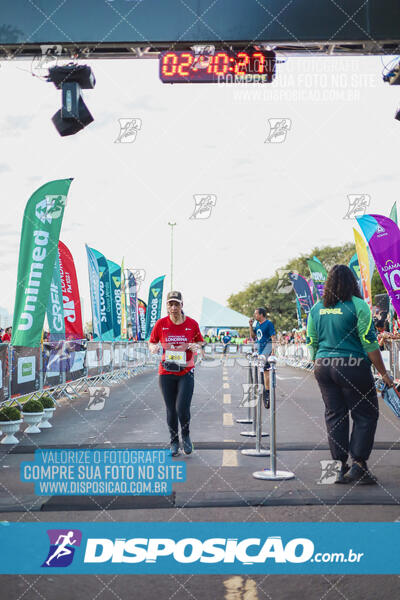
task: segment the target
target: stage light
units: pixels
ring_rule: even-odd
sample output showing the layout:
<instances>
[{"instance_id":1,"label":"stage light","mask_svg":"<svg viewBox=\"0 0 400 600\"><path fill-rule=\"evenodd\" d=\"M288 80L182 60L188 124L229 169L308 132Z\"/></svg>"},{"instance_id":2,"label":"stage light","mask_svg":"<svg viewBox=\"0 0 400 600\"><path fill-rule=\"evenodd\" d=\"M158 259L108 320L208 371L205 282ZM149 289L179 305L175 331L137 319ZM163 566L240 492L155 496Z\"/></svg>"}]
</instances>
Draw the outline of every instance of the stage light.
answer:
<instances>
[{"instance_id":1,"label":"stage light","mask_svg":"<svg viewBox=\"0 0 400 600\"><path fill-rule=\"evenodd\" d=\"M52 120L57 130L61 136L66 136L73 135L84 128L94 120L83 100L81 93L81 89L93 89L96 82L93 72L89 66L71 63L64 66L56 66L49 69L47 81L53 82L57 89L62 89L62 108L55 113Z\"/></svg>"}]
</instances>

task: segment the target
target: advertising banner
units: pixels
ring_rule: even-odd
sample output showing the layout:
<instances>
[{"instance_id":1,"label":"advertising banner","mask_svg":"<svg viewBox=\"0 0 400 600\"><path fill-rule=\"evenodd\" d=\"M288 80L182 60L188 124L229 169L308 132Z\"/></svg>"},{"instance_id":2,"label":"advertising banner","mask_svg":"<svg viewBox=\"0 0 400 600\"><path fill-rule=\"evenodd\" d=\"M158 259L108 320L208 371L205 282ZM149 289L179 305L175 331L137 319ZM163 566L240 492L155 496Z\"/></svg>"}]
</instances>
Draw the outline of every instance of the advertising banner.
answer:
<instances>
[{"instance_id":1,"label":"advertising banner","mask_svg":"<svg viewBox=\"0 0 400 600\"><path fill-rule=\"evenodd\" d=\"M65 379L67 382L82 378L87 374L85 362L87 341L85 340L75 341L69 340L66 345L67 346L66 350L69 356L69 359L66 366Z\"/></svg>"},{"instance_id":2,"label":"advertising banner","mask_svg":"<svg viewBox=\"0 0 400 600\"><path fill-rule=\"evenodd\" d=\"M103 342L102 347L102 371L105 372L110 372L112 369L113 362L112 357L112 353L113 343L109 342Z\"/></svg>"},{"instance_id":3,"label":"advertising banner","mask_svg":"<svg viewBox=\"0 0 400 600\"><path fill-rule=\"evenodd\" d=\"M121 268L121 339L127 339L127 317L126 296L125 297L126 290L126 282L125 277L124 260L123 258Z\"/></svg>"},{"instance_id":4,"label":"advertising banner","mask_svg":"<svg viewBox=\"0 0 400 600\"><path fill-rule=\"evenodd\" d=\"M61 368L62 359L60 355L62 355L63 343L57 342L45 342L43 345L42 357L43 383L44 387L49 387L63 383L62 369Z\"/></svg>"},{"instance_id":5,"label":"advertising banner","mask_svg":"<svg viewBox=\"0 0 400 600\"><path fill-rule=\"evenodd\" d=\"M361 282L363 290L363 295L365 300L369 305L372 310L372 295L371 288L370 265L366 244L360 233L353 228L356 250L358 259L358 263L360 268ZM361 228L363 227L359 221Z\"/></svg>"},{"instance_id":6,"label":"advertising banner","mask_svg":"<svg viewBox=\"0 0 400 600\"><path fill-rule=\"evenodd\" d=\"M136 280L132 272L128 270L128 277L129 299L130 309L132 332L132 336L134 340L137 339L138 329L137 324L138 318L137 295L137 287Z\"/></svg>"},{"instance_id":7,"label":"advertising banner","mask_svg":"<svg viewBox=\"0 0 400 600\"><path fill-rule=\"evenodd\" d=\"M65 339L75 339L80 340L84 338L83 330L80 298L78 282L74 261L71 253L65 244L59 240L58 249L60 268L61 289L62 289L65 330Z\"/></svg>"},{"instance_id":8,"label":"advertising banner","mask_svg":"<svg viewBox=\"0 0 400 600\"><path fill-rule=\"evenodd\" d=\"M12 338L12 345L37 348L40 344L45 314L49 299L51 282L53 275L59 237L67 196L72 179L51 181L40 187L31 197L26 206L23 219L20 243L16 294L13 319Z\"/></svg>"},{"instance_id":9,"label":"advertising banner","mask_svg":"<svg viewBox=\"0 0 400 600\"><path fill-rule=\"evenodd\" d=\"M148 299L146 321L146 330L145 339L148 340L151 332L156 322L160 318L162 303L163 287L165 275L163 275L153 280L150 286Z\"/></svg>"},{"instance_id":10,"label":"advertising banner","mask_svg":"<svg viewBox=\"0 0 400 600\"><path fill-rule=\"evenodd\" d=\"M360 291L363 296L363 289L362 285L361 276L360 266L359 266L357 253L355 253L350 260L348 265L350 269L353 273L356 278L359 285Z\"/></svg>"},{"instance_id":11,"label":"advertising banner","mask_svg":"<svg viewBox=\"0 0 400 600\"><path fill-rule=\"evenodd\" d=\"M309 313L313 304L313 297L308 283L306 279L299 274L291 271L288 275L291 282L297 298L299 302L304 313L307 314Z\"/></svg>"},{"instance_id":12,"label":"advertising banner","mask_svg":"<svg viewBox=\"0 0 400 600\"><path fill-rule=\"evenodd\" d=\"M122 312L121 301L121 267L116 263L107 259L109 269L111 292L112 319L113 325L113 336L116 341L121 338L121 316Z\"/></svg>"},{"instance_id":13,"label":"advertising banner","mask_svg":"<svg viewBox=\"0 0 400 600\"><path fill-rule=\"evenodd\" d=\"M325 268L321 262L315 257L311 259L307 259L307 264L311 273L311 277L314 283L314 289L316 293L318 299L322 299L324 288L325 283L327 278L327 272ZM315 301L317 300L314 292L314 297Z\"/></svg>"},{"instance_id":14,"label":"advertising banner","mask_svg":"<svg viewBox=\"0 0 400 600\"><path fill-rule=\"evenodd\" d=\"M368 243L375 261L378 272L392 302L397 314L400 314L400 231L395 222L391 219L382 215L373 215L371 214L356 218ZM360 257L359 258L361 273L363 272Z\"/></svg>"},{"instance_id":15,"label":"advertising banner","mask_svg":"<svg viewBox=\"0 0 400 600\"><path fill-rule=\"evenodd\" d=\"M22 347L18 346L11 349L11 396L22 395L39 390L40 384L40 348Z\"/></svg>"},{"instance_id":16,"label":"advertising banner","mask_svg":"<svg viewBox=\"0 0 400 600\"><path fill-rule=\"evenodd\" d=\"M89 275L89 282L92 313L92 326L93 336L95 340L101 339L101 328L100 305L100 278L97 260L92 249L89 246L85 245L87 254Z\"/></svg>"},{"instance_id":17,"label":"advertising banner","mask_svg":"<svg viewBox=\"0 0 400 600\"><path fill-rule=\"evenodd\" d=\"M146 319L147 305L143 300L138 298L138 303L137 301L138 309L138 340L142 342L145 338L146 324Z\"/></svg>"},{"instance_id":18,"label":"advertising banner","mask_svg":"<svg viewBox=\"0 0 400 600\"><path fill-rule=\"evenodd\" d=\"M9 392L8 385L9 375L8 354L8 350L9 344L0 344L0 403L8 399Z\"/></svg>"},{"instance_id":19,"label":"advertising banner","mask_svg":"<svg viewBox=\"0 0 400 600\"><path fill-rule=\"evenodd\" d=\"M90 377L101 374L102 370L103 351L101 342L97 342L89 341L87 344L86 358L85 363L85 368L86 366L88 376Z\"/></svg>"},{"instance_id":20,"label":"advertising banner","mask_svg":"<svg viewBox=\"0 0 400 600\"><path fill-rule=\"evenodd\" d=\"M111 287L109 269L107 260L103 254L92 248L92 251L97 261L99 274L100 309L101 339L104 341L112 341L114 336L112 306Z\"/></svg>"},{"instance_id":21,"label":"advertising banner","mask_svg":"<svg viewBox=\"0 0 400 600\"><path fill-rule=\"evenodd\" d=\"M63 296L61 287L60 270L59 260L57 254L55 261L53 272L53 276L51 281L49 298L47 308L47 319L49 327L50 339L56 341L65 339L65 332L63 308Z\"/></svg>"}]
</instances>

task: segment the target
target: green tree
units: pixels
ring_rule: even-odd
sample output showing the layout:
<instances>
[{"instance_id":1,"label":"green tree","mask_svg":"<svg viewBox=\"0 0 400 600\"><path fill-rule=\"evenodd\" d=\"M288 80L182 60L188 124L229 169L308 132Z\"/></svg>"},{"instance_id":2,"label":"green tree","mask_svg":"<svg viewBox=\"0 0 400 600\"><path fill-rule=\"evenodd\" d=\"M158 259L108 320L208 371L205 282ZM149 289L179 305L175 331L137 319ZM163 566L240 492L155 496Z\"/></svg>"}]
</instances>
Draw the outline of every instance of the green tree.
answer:
<instances>
[{"instance_id":1,"label":"green tree","mask_svg":"<svg viewBox=\"0 0 400 600\"><path fill-rule=\"evenodd\" d=\"M276 271L274 275L268 278L258 280L251 283L243 290L231 295L228 299L229 307L251 317L257 307L265 307L278 330L288 330L298 327L296 308L296 298L287 275L288 271L296 271L308 279L310 275L306 259L315 256L324 264L327 271L335 264L348 264L355 251L355 246L352 242L339 246L314 247L309 254L304 254L291 260L285 265Z\"/></svg>"}]
</instances>

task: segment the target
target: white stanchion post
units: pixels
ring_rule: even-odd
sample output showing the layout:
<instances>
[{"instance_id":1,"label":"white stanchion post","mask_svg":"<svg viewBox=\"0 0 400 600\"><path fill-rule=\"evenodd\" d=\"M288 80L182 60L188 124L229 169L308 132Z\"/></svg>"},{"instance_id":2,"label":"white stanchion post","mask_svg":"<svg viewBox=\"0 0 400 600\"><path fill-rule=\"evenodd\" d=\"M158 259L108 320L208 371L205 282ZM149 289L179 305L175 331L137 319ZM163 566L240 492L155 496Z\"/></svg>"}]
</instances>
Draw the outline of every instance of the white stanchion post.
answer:
<instances>
[{"instance_id":1,"label":"white stanchion post","mask_svg":"<svg viewBox=\"0 0 400 600\"><path fill-rule=\"evenodd\" d=\"M294 473L287 471L277 471L276 466L276 364L277 360L275 356L270 356L268 360L271 366L270 373L270 413L271 425L270 434L271 438L270 449L271 450L270 457L270 464L271 468L260 471L253 472L253 478L268 480L287 480L295 477Z\"/></svg>"},{"instance_id":2,"label":"white stanchion post","mask_svg":"<svg viewBox=\"0 0 400 600\"><path fill-rule=\"evenodd\" d=\"M254 369L253 384L249 391L249 402L253 398L256 393L254 390L254 384L258 382L258 353L254 352L252 355L252 359L251 364ZM251 421L253 425L252 430L240 432L240 435L246 437L257 437L257 404L254 404L253 411L252 421ZM261 433L261 437L265 437L269 435L266 433ZM250 397L250 390L252 391L252 395Z\"/></svg>"},{"instance_id":3,"label":"white stanchion post","mask_svg":"<svg viewBox=\"0 0 400 600\"><path fill-rule=\"evenodd\" d=\"M262 401L264 394L264 376L265 356L258 356L258 369L259 381L255 381L253 397L257 398L256 411L256 449L244 449L240 452L244 455L255 456L270 456L270 451L266 449L261 448L261 437L269 435L266 433L262 434ZM255 387L256 384L261 384L262 393L258 393L258 388Z\"/></svg>"},{"instance_id":4,"label":"white stanchion post","mask_svg":"<svg viewBox=\"0 0 400 600\"><path fill-rule=\"evenodd\" d=\"M253 386L252 360L250 354L247 355L248 363L248 382L249 386L248 407L248 414L247 418L241 419L236 419L237 424L238 423L247 424L252 424L253 422L252 416L251 413L251 402Z\"/></svg>"}]
</instances>

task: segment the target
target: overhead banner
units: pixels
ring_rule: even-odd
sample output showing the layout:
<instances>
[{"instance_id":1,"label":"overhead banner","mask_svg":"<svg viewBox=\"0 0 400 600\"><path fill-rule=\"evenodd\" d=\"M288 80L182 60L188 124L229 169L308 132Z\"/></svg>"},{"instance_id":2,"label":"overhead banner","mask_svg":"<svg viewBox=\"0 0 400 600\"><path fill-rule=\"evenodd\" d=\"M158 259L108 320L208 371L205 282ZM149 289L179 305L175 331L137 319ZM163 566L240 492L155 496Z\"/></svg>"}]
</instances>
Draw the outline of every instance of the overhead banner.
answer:
<instances>
[{"instance_id":1,"label":"overhead banner","mask_svg":"<svg viewBox=\"0 0 400 600\"><path fill-rule=\"evenodd\" d=\"M136 280L132 272L128 270L128 279L129 297L130 309L132 332L132 336L134 340L137 339L138 328L137 325L138 320L137 299L137 287Z\"/></svg>"},{"instance_id":2,"label":"overhead banner","mask_svg":"<svg viewBox=\"0 0 400 600\"><path fill-rule=\"evenodd\" d=\"M142 342L145 338L146 324L146 317L147 305L143 300L138 298L137 307L138 305L138 340Z\"/></svg>"},{"instance_id":3,"label":"overhead banner","mask_svg":"<svg viewBox=\"0 0 400 600\"><path fill-rule=\"evenodd\" d=\"M59 241L58 248L60 267L60 274L63 303L65 330L65 339L84 339L82 320L82 316L79 289L74 261L71 253L67 247L63 242Z\"/></svg>"},{"instance_id":4,"label":"overhead banner","mask_svg":"<svg viewBox=\"0 0 400 600\"><path fill-rule=\"evenodd\" d=\"M380 215L366 215L356 218L368 243L375 261L378 272L385 287L389 295L397 314L400 314L400 230L394 221L390 218Z\"/></svg>"},{"instance_id":5,"label":"overhead banner","mask_svg":"<svg viewBox=\"0 0 400 600\"><path fill-rule=\"evenodd\" d=\"M290 272L288 275L291 282L297 298L299 302L304 313L307 314L310 312L311 308L314 304L312 294L308 283L306 279L298 273Z\"/></svg>"},{"instance_id":6,"label":"overhead banner","mask_svg":"<svg viewBox=\"0 0 400 600\"><path fill-rule=\"evenodd\" d=\"M12 344L16 346L36 347L40 345L44 320L50 292L51 282L53 275L59 237L67 196L72 179L51 181L40 187L30 198L26 206L23 219L20 244L16 293L12 334Z\"/></svg>"},{"instance_id":7,"label":"overhead banner","mask_svg":"<svg viewBox=\"0 0 400 600\"><path fill-rule=\"evenodd\" d=\"M307 264L309 268L316 292L318 299L322 299L323 294L324 290L324 286L327 278L327 272L325 268L321 262L315 257L311 259L307 259Z\"/></svg>"},{"instance_id":8,"label":"overhead banner","mask_svg":"<svg viewBox=\"0 0 400 600\"><path fill-rule=\"evenodd\" d=\"M89 280L92 314L92 326L93 336L95 340L101 340L101 328L100 305L100 278L97 260L92 249L89 246L85 245L86 249L88 262Z\"/></svg>"},{"instance_id":9,"label":"overhead banner","mask_svg":"<svg viewBox=\"0 0 400 600\"><path fill-rule=\"evenodd\" d=\"M363 291L361 279L361 275L360 268L359 266L357 253L355 253L350 260L349 264L348 265L350 269L356 278L360 289L361 294L363 295Z\"/></svg>"},{"instance_id":10,"label":"overhead banner","mask_svg":"<svg viewBox=\"0 0 400 600\"><path fill-rule=\"evenodd\" d=\"M121 336L121 316L122 312L121 301L121 267L115 262L108 260L111 290L113 330L115 340L119 340Z\"/></svg>"},{"instance_id":11,"label":"overhead banner","mask_svg":"<svg viewBox=\"0 0 400 600\"><path fill-rule=\"evenodd\" d=\"M356 249L360 270L361 282L363 291L363 295L365 300L369 305L372 310L372 295L371 288L370 265L366 244L364 240L360 234L357 230L353 229ZM360 226L362 228L361 223Z\"/></svg>"},{"instance_id":12,"label":"overhead banner","mask_svg":"<svg viewBox=\"0 0 400 600\"><path fill-rule=\"evenodd\" d=\"M53 275L50 287L50 291L47 309L47 319L49 327L50 338L52 341L56 341L65 339L65 332L63 308L63 297L61 285L59 259L57 253L53 271Z\"/></svg>"},{"instance_id":13,"label":"overhead banner","mask_svg":"<svg viewBox=\"0 0 400 600\"><path fill-rule=\"evenodd\" d=\"M149 339L152 330L156 322L160 318L161 312L162 302L163 286L165 275L163 275L153 280L150 286L148 300L146 322L146 329L145 340Z\"/></svg>"},{"instance_id":14,"label":"overhead banner","mask_svg":"<svg viewBox=\"0 0 400 600\"><path fill-rule=\"evenodd\" d=\"M104 341L113 341L113 324L110 280L108 264L107 260L103 254L92 248L92 251L97 261L99 274L100 311L101 339Z\"/></svg>"}]
</instances>

